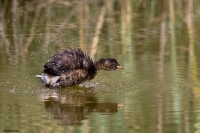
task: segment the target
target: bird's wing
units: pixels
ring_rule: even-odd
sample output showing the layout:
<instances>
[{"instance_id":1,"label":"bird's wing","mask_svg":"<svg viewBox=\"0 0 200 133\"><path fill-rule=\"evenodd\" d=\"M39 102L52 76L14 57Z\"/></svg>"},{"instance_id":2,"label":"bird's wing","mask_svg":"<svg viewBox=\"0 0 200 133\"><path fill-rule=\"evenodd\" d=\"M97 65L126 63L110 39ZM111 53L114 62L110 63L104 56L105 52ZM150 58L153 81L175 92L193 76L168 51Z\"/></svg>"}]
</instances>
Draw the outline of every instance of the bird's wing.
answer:
<instances>
[{"instance_id":1,"label":"bird's wing","mask_svg":"<svg viewBox=\"0 0 200 133\"><path fill-rule=\"evenodd\" d=\"M54 75L59 75L63 73L67 72L74 69L87 69L91 63L93 63L89 56L88 56L79 49L66 49L68 50L64 50L55 55L51 57L51 60L44 64L44 72L47 73Z\"/></svg>"}]
</instances>

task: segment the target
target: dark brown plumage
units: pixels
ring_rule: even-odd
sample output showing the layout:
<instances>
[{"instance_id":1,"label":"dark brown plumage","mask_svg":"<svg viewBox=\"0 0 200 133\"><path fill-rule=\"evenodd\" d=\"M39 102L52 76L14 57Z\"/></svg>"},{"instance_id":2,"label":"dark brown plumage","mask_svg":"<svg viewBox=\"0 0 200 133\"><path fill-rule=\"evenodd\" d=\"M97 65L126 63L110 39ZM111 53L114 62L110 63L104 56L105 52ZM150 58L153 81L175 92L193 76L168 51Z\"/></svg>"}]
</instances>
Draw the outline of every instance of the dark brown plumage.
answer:
<instances>
[{"instance_id":1,"label":"dark brown plumage","mask_svg":"<svg viewBox=\"0 0 200 133\"><path fill-rule=\"evenodd\" d=\"M68 86L77 85L87 80L90 80L94 78L99 70L115 70L118 68L123 68L123 66L120 66L116 59L112 58L102 58L97 61L93 62L91 58L80 49L69 48L71 49L64 50L51 57L51 60L44 64L44 72L40 75L36 75L36 76L41 78L44 82L46 86L54 87L61 86Z\"/></svg>"}]
</instances>

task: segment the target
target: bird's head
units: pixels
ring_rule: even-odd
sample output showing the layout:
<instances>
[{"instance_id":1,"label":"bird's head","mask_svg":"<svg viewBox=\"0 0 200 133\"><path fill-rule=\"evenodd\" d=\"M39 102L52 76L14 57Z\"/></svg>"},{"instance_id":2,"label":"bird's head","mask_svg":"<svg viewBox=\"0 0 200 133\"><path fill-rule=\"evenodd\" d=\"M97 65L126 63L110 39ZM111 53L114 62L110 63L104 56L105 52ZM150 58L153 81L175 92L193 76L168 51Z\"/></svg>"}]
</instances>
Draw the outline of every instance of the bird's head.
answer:
<instances>
[{"instance_id":1,"label":"bird's head","mask_svg":"<svg viewBox=\"0 0 200 133\"><path fill-rule=\"evenodd\" d=\"M96 66L98 70L102 70L100 69L111 71L112 70L121 69L125 67L121 65L117 62L117 60L113 58L102 58L100 59L96 62L95 63Z\"/></svg>"}]
</instances>

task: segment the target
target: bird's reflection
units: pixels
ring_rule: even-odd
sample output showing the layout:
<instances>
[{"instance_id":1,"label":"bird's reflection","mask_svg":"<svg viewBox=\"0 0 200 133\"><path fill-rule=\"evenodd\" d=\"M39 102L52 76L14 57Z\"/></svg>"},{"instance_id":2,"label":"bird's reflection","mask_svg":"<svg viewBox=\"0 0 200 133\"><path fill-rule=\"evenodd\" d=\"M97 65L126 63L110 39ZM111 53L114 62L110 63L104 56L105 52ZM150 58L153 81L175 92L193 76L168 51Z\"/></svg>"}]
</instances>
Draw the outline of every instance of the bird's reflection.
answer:
<instances>
[{"instance_id":1,"label":"bird's reflection","mask_svg":"<svg viewBox=\"0 0 200 133\"><path fill-rule=\"evenodd\" d=\"M114 113L118 111L119 106L121 106L121 104L108 102L99 103L97 99L94 92L94 89L90 88L75 87L77 88L75 89L63 89L57 90L47 89L43 91L42 98L44 102L45 111L50 112L54 115L54 119L56 119L61 120L64 125L81 125L84 119L88 119L89 116L91 112L110 113Z\"/></svg>"}]
</instances>

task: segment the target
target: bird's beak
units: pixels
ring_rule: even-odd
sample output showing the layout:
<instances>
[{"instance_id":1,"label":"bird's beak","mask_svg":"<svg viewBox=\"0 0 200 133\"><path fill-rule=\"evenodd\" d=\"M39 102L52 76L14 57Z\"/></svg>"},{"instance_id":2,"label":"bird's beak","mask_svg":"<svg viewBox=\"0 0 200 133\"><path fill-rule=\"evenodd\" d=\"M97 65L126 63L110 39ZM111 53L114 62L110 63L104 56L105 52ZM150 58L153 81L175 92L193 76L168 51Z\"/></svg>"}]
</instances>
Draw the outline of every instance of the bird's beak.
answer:
<instances>
[{"instance_id":1,"label":"bird's beak","mask_svg":"<svg viewBox=\"0 0 200 133\"><path fill-rule=\"evenodd\" d=\"M121 65L117 66L118 69L124 69L125 67Z\"/></svg>"}]
</instances>

